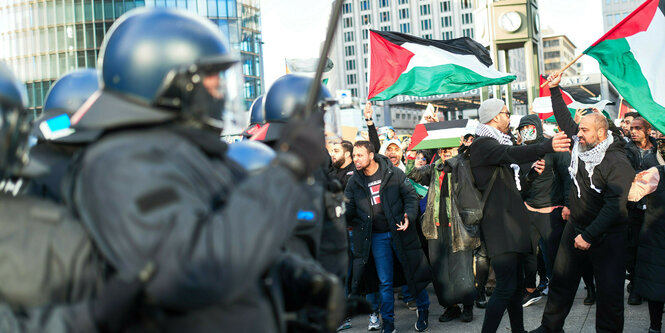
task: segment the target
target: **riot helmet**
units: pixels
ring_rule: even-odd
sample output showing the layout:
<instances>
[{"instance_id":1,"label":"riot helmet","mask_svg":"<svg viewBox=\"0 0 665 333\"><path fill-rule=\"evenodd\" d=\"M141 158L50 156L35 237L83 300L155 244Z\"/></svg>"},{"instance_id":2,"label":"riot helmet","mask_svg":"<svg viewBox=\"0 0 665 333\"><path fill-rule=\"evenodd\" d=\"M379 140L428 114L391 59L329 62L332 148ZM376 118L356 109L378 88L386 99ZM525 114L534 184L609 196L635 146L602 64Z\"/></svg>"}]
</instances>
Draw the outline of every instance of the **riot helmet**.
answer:
<instances>
[{"instance_id":1,"label":"riot helmet","mask_svg":"<svg viewBox=\"0 0 665 333\"><path fill-rule=\"evenodd\" d=\"M229 48L228 43L218 27L209 20L184 11L160 8L142 8L132 10L121 16L108 31L101 46L98 66L100 73L101 93L84 106L72 119L76 127L99 128L108 128L156 123L172 120L179 120L211 128L240 132L246 123L241 103L242 97L242 74L237 53Z\"/></svg>"},{"instance_id":2,"label":"riot helmet","mask_svg":"<svg viewBox=\"0 0 665 333\"><path fill-rule=\"evenodd\" d=\"M231 143L227 151L227 156L232 160L243 167L247 171L251 173L260 171L268 166L274 158L276 154L271 148L261 142L253 141L246 141Z\"/></svg>"},{"instance_id":3,"label":"riot helmet","mask_svg":"<svg viewBox=\"0 0 665 333\"><path fill-rule=\"evenodd\" d=\"M4 63L0 61L0 139L2 143L0 146L0 174L3 178L13 174L21 168L27 161L28 137L30 129L29 118L27 114L26 108L28 101L25 86L18 80Z\"/></svg>"},{"instance_id":4,"label":"riot helmet","mask_svg":"<svg viewBox=\"0 0 665 333\"><path fill-rule=\"evenodd\" d=\"M251 139L266 142L273 142L280 138L282 130L285 125L291 118L295 114L300 114L306 106L309 89L314 79L307 76L295 74L286 74L275 81L266 94L264 98L265 121L268 126L265 126ZM323 113L326 127L326 133L330 133L334 136L339 136L339 117L338 104L324 85L320 84L320 89L317 98L317 104L314 112L318 112Z\"/></svg>"},{"instance_id":5,"label":"riot helmet","mask_svg":"<svg viewBox=\"0 0 665 333\"><path fill-rule=\"evenodd\" d=\"M263 103L264 95L261 95L255 99L250 108L250 123L249 121L250 126L257 124L265 124L265 112L263 107Z\"/></svg>"}]
</instances>

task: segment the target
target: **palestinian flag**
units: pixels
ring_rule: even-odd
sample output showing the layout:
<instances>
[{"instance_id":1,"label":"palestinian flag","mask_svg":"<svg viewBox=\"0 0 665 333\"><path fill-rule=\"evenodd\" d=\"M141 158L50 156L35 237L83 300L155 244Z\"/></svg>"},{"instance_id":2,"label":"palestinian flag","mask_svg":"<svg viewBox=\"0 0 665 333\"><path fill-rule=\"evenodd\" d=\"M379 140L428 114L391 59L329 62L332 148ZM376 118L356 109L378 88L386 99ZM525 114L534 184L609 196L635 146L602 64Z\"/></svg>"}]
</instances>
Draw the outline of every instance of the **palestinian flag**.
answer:
<instances>
[{"instance_id":1,"label":"palestinian flag","mask_svg":"<svg viewBox=\"0 0 665 333\"><path fill-rule=\"evenodd\" d=\"M475 133L475 128L479 122L474 120L465 119L461 120L456 120L430 123L420 124L416 125L414 132L411 137L411 143L407 150L415 150L458 147L460 144L460 138L469 133Z\"/></svg>"},{"instance_id":2,"label":"palestinian flag","mask_svg":"<svg viewBox=\"0 0 665 333\"><path fill-rule=\"evenodd\" d=\"M661 131L665 131L665 69L662 58L665 53L665 0L647 0L639 7L583 52L599 61L601 71L616 88L626 101L654 126Z\"/></svg>"},{"instance_id":3,"label":"palestinian flag","mask_svg":"<svg viewBox=\"0 0 665 333\"><path fill-rule=\"evenodd\" d=\"M492 68L492 61L487 50L480 44L467 37L448 40L428 40L401 33L370 30L370 72L368 98L372 100L387 100L397 95L428 96L438 94L461 92L485 86L506 84L514 80L517 76L510 74L502 73Z\"/></svg>"},{"instance_id":4,"label":"palestinian flag","mask_svg":"<svg viewBox=\"0 0 665 333\"><path fill-rule=\"evenodd\" d=\"M630 112L634 112L635 110L630 107L626 101L622 98L621 98L619 106L618 119L622 119L624 118L626 113Z\"/></svg>"},{"instance_id":5,"label":"palestinian flag","mask_svg":"<svg viewBox=\"0 0 665 333\"><path fill-rule=\"evenodd\" d=\"M576 99L567 91L564 88L560 87L564 101L566 104L574 119L577 108L578 109L595 108L601 111L605 116L609 118L609 116L605 110L604 112L604 107L611 102L607 100L598 101L590 98L580 98ZM549 87L546 85L540 88L539 94L539 98L534 99L533 104L533 111L538 115L540 119L547 122L556 123L556 122L552 108L550 96L551 96ZM541 75L540 78L540 85L546 82L546 78Z\"/></svg>"}]
</instances>

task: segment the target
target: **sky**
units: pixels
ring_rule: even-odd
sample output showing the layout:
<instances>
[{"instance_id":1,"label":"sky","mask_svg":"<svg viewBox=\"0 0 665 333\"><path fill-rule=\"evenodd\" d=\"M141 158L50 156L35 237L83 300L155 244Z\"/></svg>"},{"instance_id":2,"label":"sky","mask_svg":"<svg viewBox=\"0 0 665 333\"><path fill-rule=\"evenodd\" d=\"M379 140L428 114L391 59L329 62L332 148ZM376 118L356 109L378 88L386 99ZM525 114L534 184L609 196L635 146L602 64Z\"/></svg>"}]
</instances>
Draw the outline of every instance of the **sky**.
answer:
<instances>
[{"instance_id":1,"label":"sky","mask_svg":"<svg viewBox=\"0 0 665 333\"><path fill-rule=\"evenodd\" d=\"M265 79L266 89L278 78L285 74L284 58L308 58L317 57L324 39L328 22L328 18L332 5L332 0L261 0L262 22ZM542 28L550 27L557 34L565 34L577 47L578 54L602 36L603 32L602 17L602 0L539 0L539 12ZM583 64L583 73L592 73L599 72L597 62L589 56L583 56L580 60Z\"/></svg>"}]
</instances>

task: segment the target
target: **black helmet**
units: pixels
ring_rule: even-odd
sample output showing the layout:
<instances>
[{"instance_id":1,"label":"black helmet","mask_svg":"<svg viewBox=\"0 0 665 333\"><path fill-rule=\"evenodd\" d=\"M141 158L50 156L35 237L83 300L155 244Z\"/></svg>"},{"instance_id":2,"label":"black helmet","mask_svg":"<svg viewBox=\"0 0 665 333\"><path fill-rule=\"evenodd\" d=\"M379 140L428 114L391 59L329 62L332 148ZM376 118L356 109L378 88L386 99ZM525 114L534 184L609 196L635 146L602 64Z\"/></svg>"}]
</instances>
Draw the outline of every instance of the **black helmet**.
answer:
<instances>
[{"instance_id":1,"label":"black helmet","mask_svg":"<svg viewBox=\"0 0 665 333\"><path fill-rule=\"evenodd\" d=\"M4 63L0 62L0 143L0 174L3 178L15 173L27 160L27 146L29 130L30 130L29 118L25 109L27 105L27 93L23 84L17 80L9 69Z\"/></svg>"},{"instance_id":2,"label":"black helmet","mask_svg":"<svg viewBox=\"0 0 665 333\"><path fill-rule=\"evenodd\" d=\"M180 119L221 129L223 123L234 125L239 132L245 124L241 105L242 93L242 76L237 57L216 25L206 19L185 11L159 8L142 8L132 10L119 18L106 34L100 52L99 63L102 92L88 108L84 107L72 120L77 127L98 128L109 128L161 122L174 119Z\"/></svg>"},{"instance_id":3,"label":"black helmet","mask_svg":"<svg viewBox=\"0 0 665 333\"><path fill-rule=\"evenodd\" d=\"M314 80L313 78L306 76L294 74L287 74L276 80L267 92L264 98L265 121L269 126L263 126L259 132L251 139L264 142L272 142L277 140L281 136L281 132L286 122L288 122L292 115L296 113L301 113L306 106L309 89ZM320 88L317 101L319 109L323 109L325 103L333 101L332 96L328 90L324 85L320 84Z\"/></svg>"},{"instance_id":4,"label":"black helmet","mask_svg":"<svg viewBox=\"0 0 665 333\"><path fill-rule=\"evenodd\" d=\"M247 172L255 172L267 167L277 154L274 151L266 145L260 142L254 141L248 141L247 140L230 144L226 155L232 160L242 166Z\"/></svg>"}]
</instances>

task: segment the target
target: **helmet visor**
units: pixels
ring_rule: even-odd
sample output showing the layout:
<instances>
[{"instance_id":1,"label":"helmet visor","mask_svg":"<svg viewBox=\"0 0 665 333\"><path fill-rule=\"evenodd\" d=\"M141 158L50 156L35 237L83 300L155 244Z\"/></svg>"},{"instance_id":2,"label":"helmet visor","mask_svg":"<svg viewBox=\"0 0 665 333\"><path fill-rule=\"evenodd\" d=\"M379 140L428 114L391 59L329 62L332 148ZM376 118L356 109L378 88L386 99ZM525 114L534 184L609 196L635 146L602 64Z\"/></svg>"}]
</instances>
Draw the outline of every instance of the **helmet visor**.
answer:
<instances>
[{"instance_id":1,"label":"helmet visor","mask_svg":"<svg viewBox=\"0 0 665 333\"><path fill-rule=\"evenodd\" d=\"M324 130L326 142L328 144L332 144L341 143L343 136L341 122L341 113L339 105L335 99L327 99L320 102L320 108L323 112L324 116Z\"/></svg>"},{"instance_id":2,"label":"helmet visor","mask_svg":"<svg viewBox=\"0 0 665 333\"><path fill-rule=\"evenodd\" d=\"M243 96L242 88L243 82L242 69L239 64L235 64L224 70L220 71L202 71L196 74L192 78L193 88L194 90L191 108L196 110L206 124L221 130L223 135L228 135L237 134L242 132L247 122L247 116L242 106Z\"/></svg>"}]
</instances>

